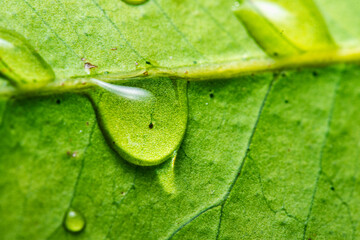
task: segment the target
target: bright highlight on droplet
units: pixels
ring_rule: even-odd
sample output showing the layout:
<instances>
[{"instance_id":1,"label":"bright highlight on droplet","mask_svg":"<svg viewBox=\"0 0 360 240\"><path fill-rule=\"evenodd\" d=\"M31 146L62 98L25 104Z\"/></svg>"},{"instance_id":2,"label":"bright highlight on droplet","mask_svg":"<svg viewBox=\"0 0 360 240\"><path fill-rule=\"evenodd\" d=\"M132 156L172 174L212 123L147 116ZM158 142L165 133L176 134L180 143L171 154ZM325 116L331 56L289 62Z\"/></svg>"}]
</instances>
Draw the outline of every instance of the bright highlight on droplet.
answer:
<instances>
[{"instance_id":1,"label":"bright highlight on droplet","mask_svg":"<svg viewBox=\"0 0 360 240\"><path fill-rule=\"evenodd\" d=\"M0 73L6 77L14 85L22 88L27 87L31 87L34 85L43 85L54 80L55 76L53 70L27 41L24 37L17 33L9 30L0 28Z\"/></svg>"},{"instance_id":2,"label":"bright highlight on droplet","mask_svg":"<svg viewBox=\"0 0 360 240\"><path fill-rule=\"evenodd\" d=\"M73 209L70 209L66 214L64 220L64 227L69 231L75 233L82 231L85 227L85 219L83 215L79 212Z\"/></svg>"},{"instance_id":3,"label":"bright highlight on droplet","mask_svg":"<svg viewBox=\"0 0 360 240\"><path fill-rule=\"evenodd\" d=\"M154 98L153 94L147 90L135 87L122 86L111 84L92 78L90 81L91 82L106 90L119 96L122 97L132 100L137 100L135 101L142 100L148 100Z\"/></svg>"},{"instance_id":4,"label":"bright highlight on droplet","mask_svg":"<svg viewBox=\"0 0 360 240\"><path fill-rule=\"evenodd\" d=\"M144 3L148 1L146 0L123 0L124 2L132 5L139 5Z\"/></svg>"}]
</instances>

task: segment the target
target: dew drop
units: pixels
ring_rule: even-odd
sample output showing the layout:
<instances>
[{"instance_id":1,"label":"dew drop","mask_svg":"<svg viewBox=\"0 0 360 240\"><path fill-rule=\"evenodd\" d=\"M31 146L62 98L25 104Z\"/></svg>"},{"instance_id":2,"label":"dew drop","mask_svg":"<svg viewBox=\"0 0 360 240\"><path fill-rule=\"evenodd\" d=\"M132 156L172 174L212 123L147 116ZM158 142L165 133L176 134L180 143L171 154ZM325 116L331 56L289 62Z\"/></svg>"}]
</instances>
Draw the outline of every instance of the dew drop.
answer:
<instances>
[{"instance_id":1,"label":"dew drop","mask_svg":"<svg viewBox=\"0 0 360 240\"><path fill-rule=\"evenodd\" d=\"M89 95L96 110L100 125L106 138L114 150L117 151L122 158L136 165L147 166L157 165L171 158L174 151L179 148L186 130L187 122L187 82L183 80L172 80L168 78L153 78L151 79L128 82L121 86L107 83L94 79L90 80L101 87L98 91L89 91Z\"/></svg>"},{"instance_id":2,"label":"dew drop","mask_svg":"<svg viewBox=\"0 0 360 240\"><path fill-rule=\"evenodd\" d=\"M244 24L248 32L270 57L276 58L300 54L309 51L321 51L337 48L329 32L324 19L313 0L309 0L305 1L301 0L284 1L278 0L243 0L233 8L236 17Z\"/></svg>"},{"instance_id":3,"label":"dew drop","mask_svg":"<svg viewBox=\"0 0 360 240\"><path fill-rule=\"evenodd\" d=\"M132 5L139 5L144 3L148 1L146 0L123 0L124 2L129 4Z\"/></svg>"},{"instance_id":4,"label":"dew drop","mask_svg":"<svg viewBox=\"0 0 360 240\"><path fill-rule=\"evenodd\" d=\"M78 211L74 210L75 209L72 209L68 210L65 216L63 224L64 224L65 229L69 231L70 232L76 233L80 232L84 229L86 224L84 216Z\"/></svg>"},{"instance_id":5,"label":"dew drop","mask_svg":"<svg viewBox=\"0 0 360 240\"><path fill-rule=\"evenodd\" d=\"M20 88L26 88L35 85L43 85L54 80L55 76L52 69L27 41L23 36L13 31L0 28L0 73L6 77L12 84Z\"/></svg>"}]
</instances>

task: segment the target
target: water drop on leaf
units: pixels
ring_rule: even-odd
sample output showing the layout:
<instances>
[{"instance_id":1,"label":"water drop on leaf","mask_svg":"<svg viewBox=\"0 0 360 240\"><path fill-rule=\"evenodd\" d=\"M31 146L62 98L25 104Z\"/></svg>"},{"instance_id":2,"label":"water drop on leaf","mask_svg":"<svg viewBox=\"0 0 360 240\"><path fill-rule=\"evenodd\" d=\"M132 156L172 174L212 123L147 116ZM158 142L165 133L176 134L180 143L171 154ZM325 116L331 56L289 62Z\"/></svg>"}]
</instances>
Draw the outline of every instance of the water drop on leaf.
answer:
<instances>
[{"instance_id":1,"label":"water drop on leaf","mask_svg":"<svg viewBox=\"0 0 360 240\"><path fill-rule=\"evenodd\" d=\"M73 209L71 209L67 211L67 212L64 219L64 226L66 230L76 233L82 231L85 227L85 219L83 215L79 212Z\"/></svg>"},{"instance_id":2,"label":"water drop on leaf","mask_svg":"<svg viewBox=\"0 0 360 240\"><path fill-rule=\"evenodd\" d=\"M119 153L121 157L134 164L144 166L158 165L166 160L170 159L174 151L178 149L182 141L186 129L187 121L187 82L183 80L173 80L166 78L157 78L159 79L144 80L128 83L124 86L110 85L105 85L105 89L99 89L99 92L90 91L89 95L95 108L101 128L111 146ZM121 88L121 94L113 90Z\"/></svg>"},{"instance_id":3,"label":"water drop on leaf","mask_svg":"<svg viewBox=\"0 0 360 240\"><path fill-rule=\"evenodd\" d=\"M267 53L271 57L281 57L295 55L309 51L321 51L337 48L329 32L324 19L313 0L293 0L289 1L277 0L245 0L240 2L234 9L234 13L242 22L249 33L254 39Z\"/></svg>"},{"instance_id":4,"label":"water drop on leaf","mask_svg":"<svg viewBox=\"0 0 360 240\"><path fill-rule=\"evenodd\" d=\"M43 85L54 80L55 76L52 69L26 40L25 38L16 32L0 28L0 73L6 77L14 85L21 88L33 87L35 85Z\"/></svg>"},{"instance_id":5,"label":"water drop on leaf","mask_svg":"<svg viewBox=\"0 0 360 240\"><path fill-rule=\"evenodd\" d=\"M139 5L144 3L148 1L146 0L123 0L124 2L132 5Z\"/></svg>"}]
</instances>

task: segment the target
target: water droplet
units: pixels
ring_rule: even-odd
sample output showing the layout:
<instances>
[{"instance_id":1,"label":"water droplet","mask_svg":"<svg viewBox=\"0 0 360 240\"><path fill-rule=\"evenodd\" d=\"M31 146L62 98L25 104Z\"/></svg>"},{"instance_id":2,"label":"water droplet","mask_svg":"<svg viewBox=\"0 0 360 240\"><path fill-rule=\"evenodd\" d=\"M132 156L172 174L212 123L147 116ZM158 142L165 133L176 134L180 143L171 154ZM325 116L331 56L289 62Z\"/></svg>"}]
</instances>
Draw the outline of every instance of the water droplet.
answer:
<instances>
[{"instance_id":1,"label":"water droplet","mask_svg":"<svg viewBox=\"0 0 360 240\"><path fill-rule=\"evenodd\" d=\"M132 5L139 5L144 3L148 1L146 0L123 0L124 2Z\"/></svg>"},{"instance_id":2,"label":"water droplet","mask_svg":"<svg viewBox=\"0 0 360 240\"><path fill-rule=\"evenodd\" d=\"M85 227L85 219L83 215L80 212L73 209L69 209L71 210L68 210L65 216L63 224L64 224L65 229L71 232L76 233L82 231Z\"/></svg>"},{"instance_id":3,"label":"water droplet","mask_svg":"<svg viewBox=\"0 0 360 240\"><path fill-rule=\"evenodd\" d=\"M25 38L16 32L0 28L0 73L6 77L14 85L18 87L24 88L35 85L43 85L54 80L55 76L53 70L26 40Z\"/></svg>"},{"instance_id":4,"label":"water droplet","mask_svg":"<svg viewBox=\"0 0 360 240\"><path fill-rule=\"evenodd\" d=\"M98 92L90 91L89 94L97 113L100 125L109 143L123 158L132 163L137 165L146 166L156 165L161 163L170 158L175 150L179 148L185 132L187 123L187 82L183 80L174 81L168 78L156 78L158 79L140 80L126 83L126 86L122 86L106 83L96 80L95 83L104 89Z\"/></svg>"},{"instance_id":5,"label":"water droplet","mask_svg":"<svg viewBox=\"0 0 360 240\"><path fill-rule=\"evenodd\" d=\"M267 53L271 57L280 57L294 55L309 51L320 51L337 48L330 34L323 18L315 3L311 0L306 1L300 0L285 1L275 0L245 0L235 7L234 12L237 17L242 21L249 33L255 40Z\"/></svg>"}]
</instances>

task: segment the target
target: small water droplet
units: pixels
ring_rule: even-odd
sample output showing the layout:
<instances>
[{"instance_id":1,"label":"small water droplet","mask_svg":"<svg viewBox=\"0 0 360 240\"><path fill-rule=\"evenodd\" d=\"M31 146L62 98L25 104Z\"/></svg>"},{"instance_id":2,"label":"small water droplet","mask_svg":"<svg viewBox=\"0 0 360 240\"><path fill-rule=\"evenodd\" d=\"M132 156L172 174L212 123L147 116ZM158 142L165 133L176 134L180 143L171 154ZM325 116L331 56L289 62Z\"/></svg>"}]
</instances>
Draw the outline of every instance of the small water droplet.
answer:
<instances>
[{"instance_id":1,"label":"small water droplet","mask_svg":"<svg viewBox=\"0 0 360 240\"><path fill-rule=\"evenodd\" d=\"M146 0L123 0L124 2L132 5L139 5L144 3L148 1Z\"/></svg>"},{"instance_id":2,"label":"small water droplet","mask_svg":"<svg viewBox=\"0 0 360 240\"><path fill-rule=\"evenodd\" d=\"M65 216L63 224L64 224L65 229L71 232L76 233L80 232L84 229L86 224L84 216L78 211L74 210L75 209L71 209L69 210L68 210Z\"/></svg>"},{"instance_id":3,"label":"small water droplet","mask_svg":"<svg viewBox=\"0 0 360 240\"><path fill-rule=\"evenodd\" d=\"M22 88L34 85L43 85L54 80L55 76L53 70L28 42L23 36L13 31L0 28L0 73L6 77L14 85Z\"/></svg>"}]
</instances>

